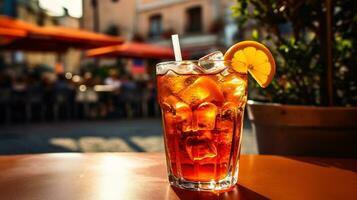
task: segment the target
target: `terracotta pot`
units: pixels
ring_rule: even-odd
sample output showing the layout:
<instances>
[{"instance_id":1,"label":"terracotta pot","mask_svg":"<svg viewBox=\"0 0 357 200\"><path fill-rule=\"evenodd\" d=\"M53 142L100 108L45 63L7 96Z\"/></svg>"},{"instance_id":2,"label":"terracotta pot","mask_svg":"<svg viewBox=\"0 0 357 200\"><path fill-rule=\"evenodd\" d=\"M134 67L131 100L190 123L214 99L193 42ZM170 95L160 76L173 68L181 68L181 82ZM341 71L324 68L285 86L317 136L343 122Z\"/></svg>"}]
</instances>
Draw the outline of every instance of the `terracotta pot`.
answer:
<instances>
[{"instance_id":1,"label":"terracotta pot","mask_svg":"<svg viewBox=\"0 0 357 200\"><path fill-rule=\"evenodd\" d=\"M285 105L266 103L260 103L253 101L248 101L248 115L257 139L259 154L272 154L289 155L312 156L341 157L350 157L357 158L357 107L326 107L304 106Z\"/></svg>"}]
</instances>

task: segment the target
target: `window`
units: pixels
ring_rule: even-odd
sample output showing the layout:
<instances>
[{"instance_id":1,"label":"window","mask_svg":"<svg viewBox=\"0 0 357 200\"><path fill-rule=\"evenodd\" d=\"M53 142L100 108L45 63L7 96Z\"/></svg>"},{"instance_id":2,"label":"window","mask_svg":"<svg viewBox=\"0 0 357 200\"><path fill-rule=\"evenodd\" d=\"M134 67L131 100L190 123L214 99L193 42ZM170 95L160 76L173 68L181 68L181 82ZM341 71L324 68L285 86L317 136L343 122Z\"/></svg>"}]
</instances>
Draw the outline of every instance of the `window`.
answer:
<instances>
[{"instance_id":1,"label":"window","mask_svg":"<svg viewBox=\"0 0 357 200\"><path fill-rule=\"evenodd\" d=\"M196 7L194 7L187 10L187 21L188 27L187 25L186 32L189 33L197 33L202 32L202 10L200 6Z\"/></svg>"},{"instance_id":2,"label":"window","mask_svg":"<svg viewBox=\"0 0 357 200\"><path fill-rule=\"evenodd\" d=\"M157 38L161 36L162 32L162 16L160 15L153 15L155 16L151 16L150 19L149 36L151 38Z\"/></svg>"},{"instance_id":3,"label":"window","mask_svg":"<svg viewBox=\"0 0 357 200\"><path fill-rule=\"evenodd\" d=\"M2 15L6 15L11 17L15 17L16 15L16 2L12 0L4 0L0 1L0 12Z\"/></svg>"}]
</instances>

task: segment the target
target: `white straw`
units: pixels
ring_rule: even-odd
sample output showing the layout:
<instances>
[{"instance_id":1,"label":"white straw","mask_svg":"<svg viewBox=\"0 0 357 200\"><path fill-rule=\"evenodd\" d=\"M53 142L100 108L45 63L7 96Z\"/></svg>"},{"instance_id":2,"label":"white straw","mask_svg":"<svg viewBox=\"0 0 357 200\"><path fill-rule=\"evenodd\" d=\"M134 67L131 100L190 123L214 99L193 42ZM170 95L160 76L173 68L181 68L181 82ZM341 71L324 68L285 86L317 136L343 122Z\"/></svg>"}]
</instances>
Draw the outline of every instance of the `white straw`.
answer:
<instances>
[{"instance_id":1,"label":"white straw","mask_svg":"<svg viewBox=\"0 0 357 200\"><path fill-rule=\"evenodd\" d=\"M174 51L175 59L177 61L182 61L181 51L179 41L178 35L176 34L171 36L172 38L173 47Z\"/></svg>"}]
</instances>

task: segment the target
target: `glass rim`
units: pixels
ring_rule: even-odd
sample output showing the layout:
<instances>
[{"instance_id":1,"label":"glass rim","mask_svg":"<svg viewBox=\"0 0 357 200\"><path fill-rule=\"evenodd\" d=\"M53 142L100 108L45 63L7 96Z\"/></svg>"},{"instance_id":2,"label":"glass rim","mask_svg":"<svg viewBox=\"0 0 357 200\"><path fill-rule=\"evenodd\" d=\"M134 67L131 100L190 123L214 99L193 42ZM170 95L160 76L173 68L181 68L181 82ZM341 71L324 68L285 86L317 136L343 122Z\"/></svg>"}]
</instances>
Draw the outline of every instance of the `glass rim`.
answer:
<instances>
[{"instance_id":1,"label":"glass rim","mask_svg":"<svg viewBox=\"0 0 357 200\"><path fill-rule=\"evenodd\" d=\"M188 60L176 61L172 60L174 61L166 61L160 62L156 64L156 68L158 66L168 65L177 64L181 64L186 62L189 63L197 63L200 61L198 60ZM214 59L212 60L208 60L210 61L217 62L221 62L230 63L233 61L231 60L222 60Z\"/></svg>"},{"instance_id":2,"label":"glass rim","mask_svg":"<svg viewBox=\"0 0 357 200\"><path fill-rule=\"evenodd\" d=\"M209 69L205 70L201 68L203 67L199 64L199 60L193 60L173 61L166 61L157 63L155 67L156 69L156 75L163 75L170 71L174 72L174 73L182 75L189 74L215 74L220 73L228 68L232 65L233 61L231 60L215 59L211 59L213 60L208 60L206 61L216 62L224 65L224 67L217 71L218 70L211 70ZM210 64L208 63L203 63L206 64ZM198 69L199 70L194 70L194 69ZM187 66L188 68L184 67ZM242 74L244 73L239 73Z\"/></svg>"}]
</instances>

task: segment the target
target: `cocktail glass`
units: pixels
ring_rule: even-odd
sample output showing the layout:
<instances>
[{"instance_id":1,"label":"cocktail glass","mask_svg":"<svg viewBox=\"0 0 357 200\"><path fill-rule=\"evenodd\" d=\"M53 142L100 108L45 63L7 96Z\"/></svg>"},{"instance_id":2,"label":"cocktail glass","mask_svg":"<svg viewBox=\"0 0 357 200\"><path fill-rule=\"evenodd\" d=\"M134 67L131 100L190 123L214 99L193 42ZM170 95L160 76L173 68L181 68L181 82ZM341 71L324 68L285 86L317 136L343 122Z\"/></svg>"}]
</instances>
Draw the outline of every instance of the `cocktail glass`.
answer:
<instances>
[{"instance_id":1,"label":"cocktail glass","mask_svg":"<svg viewBox=\"0 0 357 200\"><path fill-rule=\"evenodd\" d=\"M247 74L241 74L230 69L230 61L214 60L215 56L209 56L205 59L197 61L172 61L159 63L156 67L157 75L158 98L162 113L167 168L169 181L171 185L181 188L200 191L205 190L226 190L233 187L237 183L243 122L244 110L247 99Z\"/></svg>"}]
</instances>

